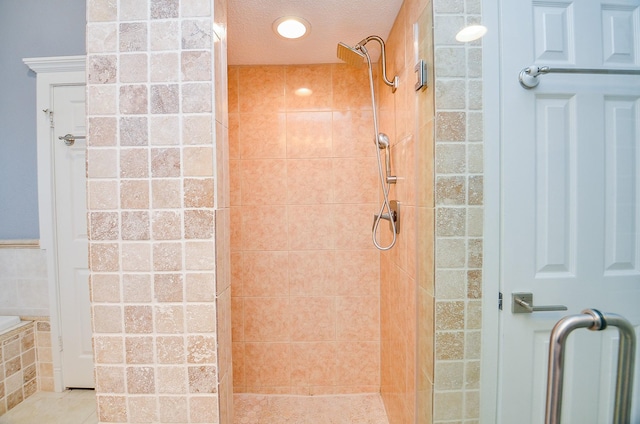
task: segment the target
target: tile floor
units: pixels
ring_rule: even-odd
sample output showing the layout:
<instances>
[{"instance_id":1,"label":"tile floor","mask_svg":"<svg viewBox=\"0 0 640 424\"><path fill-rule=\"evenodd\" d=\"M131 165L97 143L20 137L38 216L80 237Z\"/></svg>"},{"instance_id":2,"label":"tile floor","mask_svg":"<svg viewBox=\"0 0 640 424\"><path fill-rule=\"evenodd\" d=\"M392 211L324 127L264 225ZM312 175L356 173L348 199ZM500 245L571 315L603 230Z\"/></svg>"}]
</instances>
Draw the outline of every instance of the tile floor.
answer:
<instances>
[{"instance_id":1,"label":"tile floor","mask_svg":"<svg viewBox=\"0 0 640 424\"><path fill-rule=\"evenodd\" d=\"M234 396L234 424L389 424L381 398L378 394L353 395L315 396L292 396L238 394Z\"/></svg>"},{"instance_id":2,"label":"tile floor","mask_svg":"<svg viewBox=\"0 0 640 424\"><path fill-rule=\"evenodd\" d=\"M379 394L322 396L291 396L236 394L234 398L234 424L389 424L382 401ZM38 392L19 405L0 417L0 424L98 424L95 408L95 396L93 390L72 390L60 393Z\"/></svg>"},{"instance_id":3,"label":"tile floor","mask_svg":"<svg viewBox=\"0 0 640 424\"><path fill-rule=\"evenodd\" d=\"M45 392L39 392L30 397L0 417L0 424L98 424L98 419L96 413L95 395L93 390L69 390L61 393Z\"/></svg>"}]
</instances>

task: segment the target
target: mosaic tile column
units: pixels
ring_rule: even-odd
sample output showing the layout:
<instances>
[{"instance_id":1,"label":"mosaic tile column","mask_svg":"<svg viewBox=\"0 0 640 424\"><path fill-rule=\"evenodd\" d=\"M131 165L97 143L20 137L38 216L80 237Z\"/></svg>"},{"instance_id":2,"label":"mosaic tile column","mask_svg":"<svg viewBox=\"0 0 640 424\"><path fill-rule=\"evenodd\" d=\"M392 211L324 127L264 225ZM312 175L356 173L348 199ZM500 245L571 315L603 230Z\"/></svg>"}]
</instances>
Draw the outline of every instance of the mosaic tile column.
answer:
<instances>
[{"instance_id":1,"label":"mosaic tile column","mask_svg":"<svg viewBox=\"0 0 640 424\"><path fill-rule=\"evenodd\" d=\"M231 423L231 386L228 197L226 78L226 2L209 0L88 0L87 8L88 221L97 404L100 422Z\"/></svg>"}]
</instances>

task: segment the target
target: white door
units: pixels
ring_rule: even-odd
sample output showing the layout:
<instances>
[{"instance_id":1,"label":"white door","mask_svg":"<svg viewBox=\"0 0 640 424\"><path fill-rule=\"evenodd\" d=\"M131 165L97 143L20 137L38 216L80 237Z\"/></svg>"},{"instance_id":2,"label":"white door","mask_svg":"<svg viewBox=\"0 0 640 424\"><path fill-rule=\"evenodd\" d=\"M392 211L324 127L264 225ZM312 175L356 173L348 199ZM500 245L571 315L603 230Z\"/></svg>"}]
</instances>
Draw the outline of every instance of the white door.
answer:
<instances>
[{"instance_id":1,"label":"white door","mask_svg":"<svg viewBox=\"0 0 640 424\"><path fill-rule=\"evenodd\" d=\"M548 343L550 329L562 316L577 314L587 308L620 314L633 323L637 334L640 324L640 76L623 76L552 73L538 77L540 84L530 91L520 86L518 76L521 69L533 65L568 68L640 69L640 0L501 1L501 205L500 285L505 304L500 315L499 422L503 424L543 424L544 420ZM565 370L562 424L611 423L617 355L618 334L615 329L598 332L579 329L569 336ZM528 292L534 295L534 305L567 305L566 312L511 313L513 292ZM634 423L640 423L640 362L636 357Z\"/></svg>"},{"instance_id":2,"label":"white door","mask_svg":"<svg viewBox=\"0 0 640 424\"><path fill-rule=\"evenodd\" d=\"M54 125L53 138L55 226L57 274L59 289L61 333L62 341L62 369L63 387L82 388L94 388L91 320L88 275L88 245L86 211L86 182L85 159L86 155L85 126L85 85L60 85L53 88L53 117ZM76 139L69 147L58 137L67 135L82 136Z\"/></svg>"}]
</instances>

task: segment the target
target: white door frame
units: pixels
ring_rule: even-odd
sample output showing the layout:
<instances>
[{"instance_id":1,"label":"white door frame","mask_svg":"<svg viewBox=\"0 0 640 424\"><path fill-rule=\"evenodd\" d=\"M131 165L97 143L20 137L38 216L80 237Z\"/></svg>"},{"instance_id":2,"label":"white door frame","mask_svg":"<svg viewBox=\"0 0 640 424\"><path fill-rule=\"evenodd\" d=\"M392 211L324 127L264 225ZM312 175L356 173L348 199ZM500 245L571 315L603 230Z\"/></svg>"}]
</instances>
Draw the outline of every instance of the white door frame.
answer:
<instances>
[{"instance_id":1,"label":"white door frame","mask_svg":"<svg viewBox=\"0 0 640 424\"><path fill-rule=\"evenodd\" d=\"M481 390L480 423L496 423L498 415L498 378L500 370L499 343L501 334L498 296L500 288L501 188L501 120L502 112L500 74L501 65L500 10L500 0L482 0L482 22L489 29L482 41L483 51L483 92L484 136L484 183L483 284L481 373L480 386Z\"/></svg>"},{"instance_id":2,"label":"white door frame","mask_svg":"<svg viewBox=\"0 0 640 424\"><path fill-rule=\"evenodd\" d=\"M22 59L24 63L37 74L36 90L37 126L37 146L38 194L40 237L40 248L46 251L50 319L51 329L54 390L58 392L64 390L62 376L60 310L55 227L56 218L53 191L53 171L52 130L48 111L52 108L54 86L85 84L85 56L65 56L63 57L31 58Z\"/></svg>"}]
</instances>

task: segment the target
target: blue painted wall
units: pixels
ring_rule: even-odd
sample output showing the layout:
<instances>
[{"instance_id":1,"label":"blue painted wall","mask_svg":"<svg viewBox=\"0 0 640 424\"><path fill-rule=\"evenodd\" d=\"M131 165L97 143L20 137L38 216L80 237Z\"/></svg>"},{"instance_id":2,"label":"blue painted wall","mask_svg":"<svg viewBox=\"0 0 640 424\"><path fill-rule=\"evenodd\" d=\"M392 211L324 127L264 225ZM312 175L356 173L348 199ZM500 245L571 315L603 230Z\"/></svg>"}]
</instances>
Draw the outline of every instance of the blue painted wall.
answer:
<instances>
[{"instance_id":1,"label":"blue painted wall","mask_svg":"<svg viewBox=\"0 0 640 424\"><path fill-rule=\"evenodd\" d=\"M0 239L39 239L37 188L36 123L36 77L21 60L27 57L85 55L85 39L86 11L85 0L0 0Z\"/></svg>"}]
</instances>

